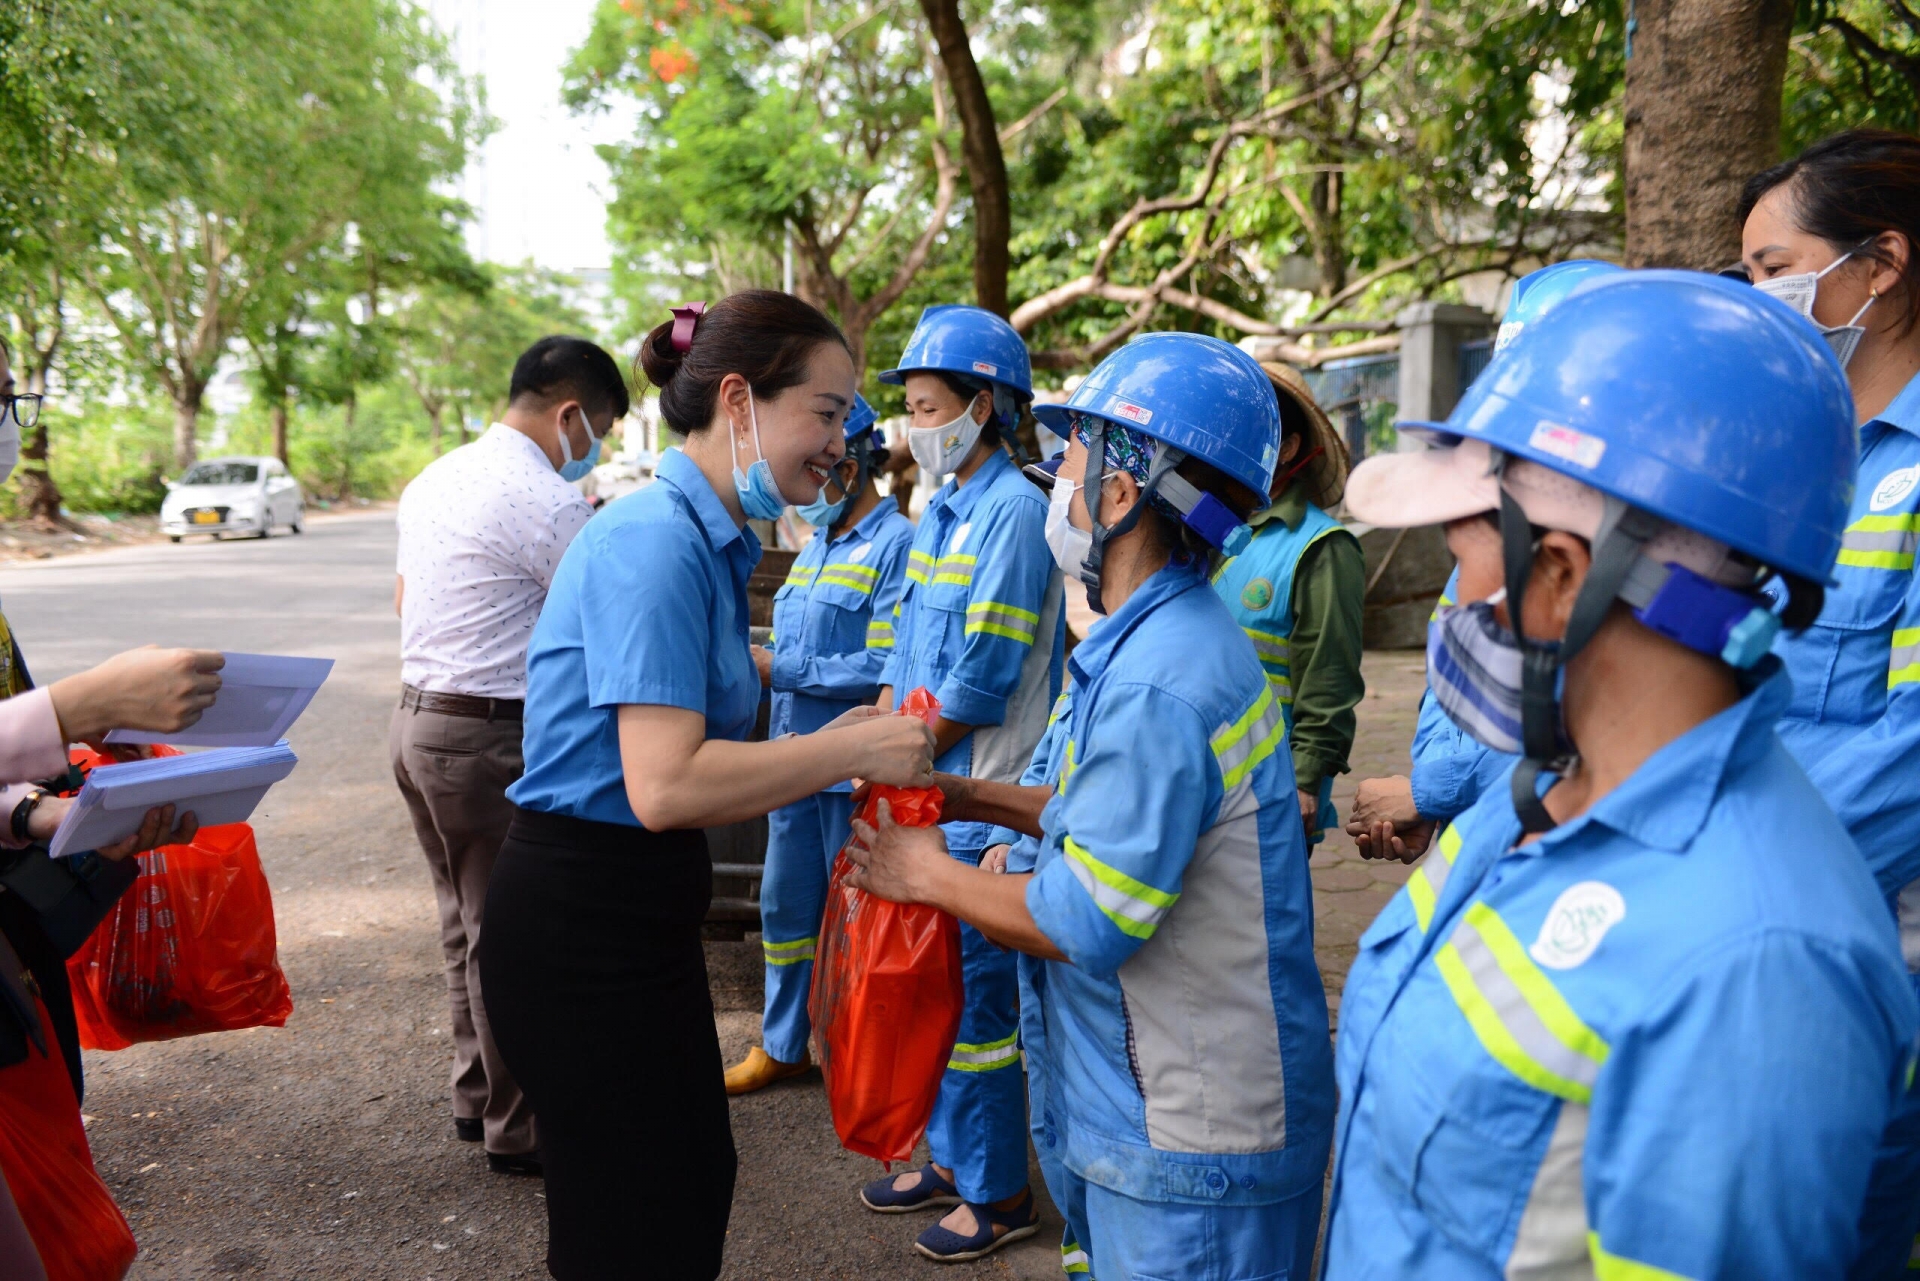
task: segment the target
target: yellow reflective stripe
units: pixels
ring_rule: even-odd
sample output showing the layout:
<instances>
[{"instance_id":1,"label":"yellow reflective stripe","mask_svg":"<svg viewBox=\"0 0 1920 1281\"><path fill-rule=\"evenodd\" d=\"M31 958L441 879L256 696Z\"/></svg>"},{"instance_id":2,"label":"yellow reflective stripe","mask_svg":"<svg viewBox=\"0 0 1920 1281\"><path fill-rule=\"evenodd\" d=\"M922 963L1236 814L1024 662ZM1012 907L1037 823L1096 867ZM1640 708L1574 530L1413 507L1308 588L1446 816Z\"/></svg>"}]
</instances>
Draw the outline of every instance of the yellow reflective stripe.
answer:
<instances>
[{"instance_id":1,"label":"yellow reflective stripe","mask_svg":"<svg viewBox=\"0 0 1920 1281\"><path fill-rule=\"evenodd\" d=\"M1249 775L1257 765L1271 755L1285 733L1284 719L1269 683L1250 709L1234 723L1214 732L1210 741L1222 773L1223 787L1230 790Z\"/></svg>"},{"instance_id":2,"label":"yellow reflective stripe","mask_svg":"<svg viewBox=\"0 0 1920 1281\"><path fill-rule=\"evenodd\" d=\"M1843 547L1837 558L1837 563L1845 566L1891 570L1909 570L1913 568L1915 558L1913 552L1875 551L1864 551Z\"/></svg>"},{"instance_id":3,"label":"yellow reflective stripe","mask_svg":"<svg viewBox=\"0 0 1920 1281\"><path fill-rule=\"evenodd\" d=\"M1445 884L1460 850L1461 842L1457 826L1450 824L1441 834L1434 851L1412 872L1406 884L1407 891L1415 911L1417 924L1423 933L1429 929L1438 896Z\"/></svg>"},{"instance_id":4,"label":"yellow reflective stripe","mask_svg":"<svg viewBox=\"0 0 1920 1281\"><path fill-rule=\"evenodd\" d=\"M1593 1264L1596 1281L1692 1281L1684 1275L1608 1253L1601 1244L1598 1233L1590 1230L1587 1235L1588 1247Z\"/></svg>"},{"instance_id":5,"label":"yellow reflective stripe","mask_svg":"<svg viewBox=\"0 0 1920 1281\"><path fill-rule=\"evenodd\" d=\"M976 1072L992 1071L1014 1065L1020 1060L1016 1034L994 1042L978 1044L955 1043L947 1066L949 1070Z\"/></svg>"},{"instance_id":6,"label":"yellow reflective stripe","mask_svg":"<svg viewBox=\"0 0 1920 1281\"><path fill-rule=\"evenodd\" d=\"M1285 672L1277 674L1269 668L1267 672L1268 680L1275 696L1283 706L1290 706L1294 700L1291 693L1290 674Z\"/></svg>"},{"instance_id":7,"label":"yellow reflective stripe","mask_svg":"<svg viewBox=\"0 0 1920 1281\"><path fill-rule=\"evenodd\" d=\"M796 565L791 568L784 585L804 586L810 584L819 571L818 567Z\"/></svg>"},{"instance_id":8,"label":"yellow reflective stripe","mask_svg":"<svg viewBox=\"0 0 1920 1281\"><path fill-rule=\"evenodd\" d=\"M1070 700L1069 691L1064 688L1056 698L1050 711L1047 724L1050 728L1066 711Z\"/></svg>"},{"instance_id":9,"label":"yellow reflective stripe","mask_svg":"<svg viewBox=\"0 0 1920 1281\"><path fill-rule=\"evenodd\" d=\"M1059 794L1064 796L1069 782L1077 767L1074 742L1069 738L1065 747L1065 753L1057 785Z\"/></svg>"},{"instance_id":10,"label":"yellow reflective stripe","mask_svg":"<svg viewBox=\"0 0 1920 1281\"><path fill-rule=\"evenodd\" d=\"M863 595L871 594L875 585L872 581L865 581L842 575L823 572L817 580L817 585L836 585L848 588Z\"/></svg>"},{"instance_id":11,"label":"yellow reflective stripe","mask_svg":"<svg viewBox=\"0 0 1920 1281\"><path fill-rule=\"evenodd\" d=\"M853 562L833 562L824 566L822 573L830 573L860 580L870 584L878 582L878 569Z\"/></svg>"},{"instance_id":12,"label":"yellow reflective stripe","mask_svg":"<svg viewBox=\"0 0 1920 1281\"><path fill-rule=\"evenodd\" d=\"M1437 613L1439 608L1450 607L1456 603L1443 589L1436 601L1436 605L1429 617L1429 624L1437 620Z\"/></svg>"},{"instance_id":13,"label":"yellow reflective stripe","mask_svg":"<svg viewBox=\"0 0 1920 1281\"><path fill-rule=\"evenodd\" d=\"M1286 666L1290 661L1290 641L1286 636L1249 627L1242 627L1243 631L1253 643L1256 651L1264 662L1273 662Z\"/></svg>"},{"instance_id":14,"label":"yellow reflective stripe","mask_svg":"<svg viewBox=\"0 0 1920 1281\"><path fill-rule=\"evenodd\" d=\"M965 635L973 635L983 633L1004 637L1030 645L1035 639L1039 618L1039 614L1008 604L991 601L980 601L969 606L966 615Z\"/></svg>"},{"instance_id":15,"label":"yellow reflective stripe","mask_svg":"<svg viewBox=\"0 0 1920 1281\"><path fill-rule=\"evenodd\" d=\"M1582 1020L1527 955L1524 947L1492 907L1476 902L1435 957L1435 963L1461 1011L1490 1055L1521 1079L1543 1091L1584 1106L1591 1101L1593 1083L1610 1052L1608 1044Z\"/></svg>"},{"instance_id":16,"label":"yellow reflective stripe","mask_svg":"<svg viewBox=\"0 0 1920 1281\"><path fill-rule=\"evenodd\" d=\"M815 959L817 940L816 936L782 943L763 942L763 953L767 964L784 966Z\"/></svg>"},{"instance_id":17,"label":"yellow reflective stripe","mask_svg":"<svg viewBox=\"0 0 1920 1281\"><path fill-rule=\"evenodd\" d=\"M929 554L918 550L910 550L908 559L907 576L909 580L921 585L926 584L935 564L934 558Z\"/></svg>"},{"instance_id":18,"label":"yellow reflective stripe","mask_svg":"<svg viewBox=\"0 0 1920 1281\"><path fill-rule=\"evenodd\" d=\"M1889 661L1888 687L1920 681L1920 627L1895 630L1892 634Z\"/></svg>"},{"instance_id":19,"label":"yellow reflective stripe","mask_svg":"<svg viewBox=\"0 0 1920 1281\"><path fill-rule=\"evenodd\" d=\"M1150 938L1165 915L1179 898L1179 894L1161 890L1136 879L1102 862L1069 836L1062 839L1071 871L1099 908L1122 932L1140 939Z\"/></svg>"},{"instance_id":20,"label":"yellow reflective stripe","mask_svg":"<svg viewBox=\"0 0 1920 1281\"><path fill-rule=\"evenodd\" d=\"M890 622L882 620L874 620L869 622L866 632L866 647L871 648L892 648L894 644L894 629Z\"/></svg>"},{"instance_id":21,"label":"yellow reflective stripe","mask_svg":"<svg viewBox=\"0 0 1920 1281\"><path fill-rule=\"evenodd\" d=\"M1089 1256L1077 1242L1063 1242L1061 1249L1061 1265L1063 1272L1070 1274L1090 1274Z\"/></svg>"}]
</instances>

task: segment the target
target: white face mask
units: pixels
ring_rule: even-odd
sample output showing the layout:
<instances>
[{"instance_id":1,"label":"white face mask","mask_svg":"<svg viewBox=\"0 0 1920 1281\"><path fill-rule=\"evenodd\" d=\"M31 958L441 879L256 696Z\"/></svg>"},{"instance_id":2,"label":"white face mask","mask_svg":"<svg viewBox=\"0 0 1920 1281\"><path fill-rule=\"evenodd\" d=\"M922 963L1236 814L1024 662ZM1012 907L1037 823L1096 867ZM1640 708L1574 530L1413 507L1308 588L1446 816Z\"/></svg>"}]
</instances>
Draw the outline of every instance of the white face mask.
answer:
<instances>
[{"instance_id":1,"label":"white face mask","mask_svg":"<svg viewBox=\"0 0 1920 1281\"><path fill-rule=\"evenodd\" d=\"M1820 271L1799 273L1756 282L1753 287L1784 303L1807 319L1819 329L1845 369L1865 334L1865 328L1858 323L1867 310L1878 298L1873 294L1846 325L1831 327L1822 325L1812 317L1820 279L1850 259L1856 251L1849 251Z\"/></svg>"},{"instance_id":2,"label":"white face mask","mask_svg":"<svg viewBox=\"0 0 1920 1281\"><path fill-rule=\"evenodd\" d=\"M1064 477L1056 477L1044 526L1045 539L1058 567L1067 578L1076 582L1082 581L1081 575L1091 548L1091 532L1074 527L1069 520L1069 506L1073 493L1080 487Z\"/></svg>"},{"instance_id":3,"label":"white face mask","mask_svg":"<svg viewBox=\"0 0 1920 1281\"><path fill-rule=\"evenodd\" d=\"M941 426L926 428L910 428L908 432L909 450L917 465L932 476L943 477L956 471L971 452L984 428L984 423L974 420L973 405L978 399L977 395L954 420Z\"/></svg>"}]
</instances>

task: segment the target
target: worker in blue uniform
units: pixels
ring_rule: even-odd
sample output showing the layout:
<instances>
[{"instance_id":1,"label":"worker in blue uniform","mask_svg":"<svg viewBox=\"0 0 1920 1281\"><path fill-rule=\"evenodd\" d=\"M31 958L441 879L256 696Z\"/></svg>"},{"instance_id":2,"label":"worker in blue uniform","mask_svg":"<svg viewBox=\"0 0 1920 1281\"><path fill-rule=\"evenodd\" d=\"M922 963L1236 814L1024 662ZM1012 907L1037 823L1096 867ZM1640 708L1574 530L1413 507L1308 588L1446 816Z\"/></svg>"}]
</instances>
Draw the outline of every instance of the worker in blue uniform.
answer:
<instances>
[{"instance_id":1,"label":"worker in blue uniform","mask_svg":"<svg viewBox=\"0 0 1920 1281\"><path fill-rule=\"evenodd\" d=\"M1302 813L1310 846L1322 840L1324 829L1337 822L1330 797L1335 777L1347 771L1365 685L1361 669L1363 601L1367 587L1364 557L1357 537L1329 514L1341 501L1348 468L1347 448L1298 372L1283 363L1261 363L1274 385L1281 410L1282 444L1268 505L1249 522L1255 533L1247 550L1220 565L1213 585L1255 647L1284 713Z\"/></svg>"},{"instance_id":2,"label":"worker in blue uniform","mask_svg":"<svg viewBox=\"0 0 1920 1281\"><path fill-rule=\"evenodd\" d=\"M923 472L950 477L927 504L913 543L878 706L889 708L919 686L930 690L943 707L934 727L940 771L1011 784L1027 766L1061 686L1065 639L1064 590L1045 543L1046 499L1014 463L1004 446L1032 395L1027 348L1006 320L975 307L941 306L924 312L896 368L880 376L906 390L908 448ZM929 1165L868 1184L860 1195L869 1209L891 1213L950 1206L953 1210L916 1240L919 1253L943 1262L976 1258L1038 1228L1028 1175L1014 957L962 926L964 1008L958 1036L928 1129ZM952 857L977 865L987 842L988 824L955 821L944 827Z\"/></svg>"},{"instance_id":3,"label":"worker in blue uniform","mask_svg":"<svg viewBox=\"0 0 1920 1281\"><path fill-rule=\"evenodd\" d=\"M1339 1137L1326 1249L1328 1279L1581 1275L1615 1278L1839 1277L1853 1259L1877 1141L1912 1071L1920 1015L1891 922L1852 841L1773 730L1793 691L1770 646L1778 630L1806 627L1840 547L1856 453L1846 380L1821 338L1786 308L1735 282L1696 273L1646 270L1588 282L1524 332L1443 424L1420 424L1442 448L1368 460L1349 482L1349 509L1377 523L1443 523L1460 566L1460 604L1441 611L1429 640L1434 695L1477 741L1519 757L1506 780L1456 819L1362 940L1341 1004ZM1777 608L1760 589L1776 573L1788 586Z\"/></svg>"},{"instance_id":4,"label":"worker in blue uniform","mask_svg":"<svg viewBox=\"0 0 1920 1281\"><path fill-rule=\"evenodd\" d=\"M1843 361L1852 393L1862 456L1838 559L1816 624L1778 644L1795 690L1779 734L1859 845L1897 917L1909 972L1920 970L1920 786L1915 785L1914 762L1920 759L1920 583L1912 569L1920 534L1920 232L1920 138L1877 131L1849 131L1818 143L1794 159L1755 176L1742 199L1744 263L1756 288L1781 299L1818 327ZM1886 1145L1863 1227L1863 1252L1854 1277L1886 1277L1920 1265L1920 1097L1910 1097Z\"/></svg>"},{"instance_id":5,"label":"worker in blue uniform","mask_svg":"<svg viewBox=\"0 0 1920 1281\"><path fill-rule=\"evenodd\" d=\"M1455 725L1429 690L1423 691L1411 751L1409 774L1362 780L1356 792L1353 818L1347 828L1364 858L1382 857L1410 861L1426 851L1438 827L1468 809L1485 789L1502 779L1513 762L1508 754L1491 751ZM1536 269L1516 281L1494 343L1494 362L1524 331L1585 281L1624 270L1615 264L1594 260L1571 260ZM1458 569L1450 575L1437 604L1442 608L1457 602Z\"/></svg>"},{"instance_id":6,"label":"worker in blue uniform","mask_svg":"<svg viewBox=\"0 0 1920 1281\"><path fill-rule=\"evenodd\" d=\"M902 589L914 525L880 494L874 481L888 460L885 445L878 443L875 410L857 394L845 428L847 451L816 501L795 509L815 529L774 598L774 632L769 648L753 647L753 657L772 693L769 736L812 733L854 707L873 702L893 646L893 612ZM749 1093L810 1069L808 1001L819 930L833 861L845 841L852 812L849 782L772 811L760 899L765 978L762 1042L725 1073L729 1095Z\"/></svg>"},{"instance_id":7,"label":"worker in blue uniform","mask_svg":"<svg viewBox=\"0 0 1920 1281\"><path fill-rule=\"evenodd\" d=\"M1069 439L1048 513L1047 544L1105 619L1074 651L1064 740L1049 757L1058 786L1042 811L1034 872L995 874L948 858L939 831L854 823L855 883L886 899L936 904L997 942L1046 961L1036 995L1041 1034L1029 1039L1045 1143L1052 1140L1069 1214L1082 1217L1091 1273L1104 1278L1171 1277L1202 1281L1307 1275L1312 1262L1333 1107L1326 1005L1312 950L1312 898L1283 715L1254 649L1207 581L1210 556L1244 550L1247 518L1264 500L1279 449L1278 408L1265 374L1243 351L1200 334L1160 333L1137 338L1098 366L1065 404L1038 411Z\"/></svg>"}]
</instances>

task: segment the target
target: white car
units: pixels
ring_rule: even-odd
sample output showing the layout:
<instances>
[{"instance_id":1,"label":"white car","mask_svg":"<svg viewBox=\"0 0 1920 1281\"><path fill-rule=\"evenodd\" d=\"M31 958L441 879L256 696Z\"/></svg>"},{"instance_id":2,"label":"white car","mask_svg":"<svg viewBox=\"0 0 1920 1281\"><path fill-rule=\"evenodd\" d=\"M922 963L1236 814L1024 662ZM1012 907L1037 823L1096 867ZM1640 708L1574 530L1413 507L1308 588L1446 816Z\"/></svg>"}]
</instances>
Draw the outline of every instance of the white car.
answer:
<instances>
[{"instance_id":1,"label":"white car","mask_svg":"<svg viewBox=\"0 0 1920 1281\"><path fill-rule=\"evenodd\" d=\"M304 521L304 496L298 483L276 457L234 456L201 461L192 466L178 481L167 481L168 493L161 507L161 527L175 544L189 533L224 534L238 532L265 539L278 526L301 534Z\"/></svg>"}]
</instances>

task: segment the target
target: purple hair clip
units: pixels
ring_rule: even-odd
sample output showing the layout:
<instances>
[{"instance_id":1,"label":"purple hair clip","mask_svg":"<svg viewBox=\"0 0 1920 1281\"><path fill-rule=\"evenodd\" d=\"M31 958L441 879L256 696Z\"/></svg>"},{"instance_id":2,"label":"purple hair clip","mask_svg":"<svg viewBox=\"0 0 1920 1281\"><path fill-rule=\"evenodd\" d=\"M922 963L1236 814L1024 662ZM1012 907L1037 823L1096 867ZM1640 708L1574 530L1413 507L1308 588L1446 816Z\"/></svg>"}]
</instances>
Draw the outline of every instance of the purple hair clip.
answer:
<instances>
[{"instance_id":1,"label":"purple hair clip","mask_svg":"<svg viewBox=\"0 0 1920 1281\"><path fill-rule=\"evenodd\" d=\"M675 321L670 336L671 346L679 353L685 354L690 348L698 320L705 313L707 304L703 302L692 302L670 309Z\"/></svg>"}]
</instances>

